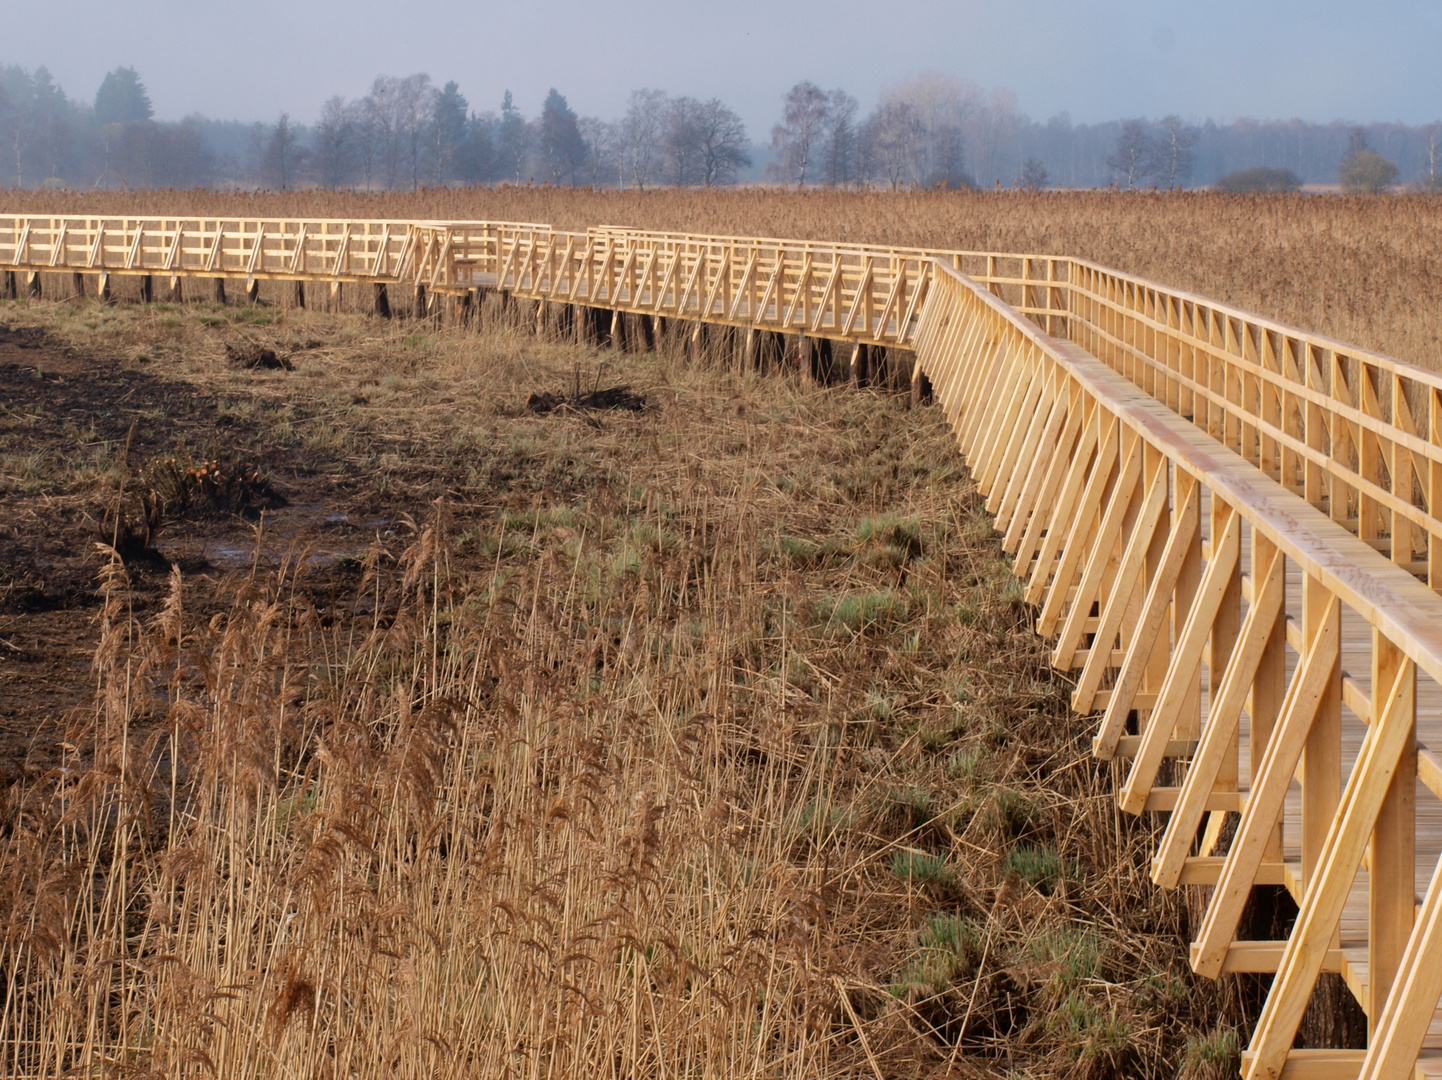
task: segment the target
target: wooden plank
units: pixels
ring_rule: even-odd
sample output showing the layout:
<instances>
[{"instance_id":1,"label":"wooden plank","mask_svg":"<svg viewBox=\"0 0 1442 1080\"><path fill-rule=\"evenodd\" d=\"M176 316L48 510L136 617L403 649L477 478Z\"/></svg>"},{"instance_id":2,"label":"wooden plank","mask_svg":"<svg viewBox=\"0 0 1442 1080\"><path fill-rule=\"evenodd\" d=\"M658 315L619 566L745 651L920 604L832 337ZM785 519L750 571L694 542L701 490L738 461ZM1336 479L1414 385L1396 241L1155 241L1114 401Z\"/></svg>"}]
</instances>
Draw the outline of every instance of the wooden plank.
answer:
<instances>
[{"instance_id":1,"label":"wooden plank","mask_svg":"<svg viewBox=\"0 0 1442 1080\"><path fill-rule=\"evenodd\" d=\"M1200 669L1203 648L1236 568L1240 552L1241 517L1234 509L1228 508L1225 530L1203 575L1197 598L1174 648L1164 682L1159 692L1157 706L1148 717L1141 746L1118 798L1118 806L1127 813L1141 813L1162 758L1162 749L1172 736Z\"/></svg>"},{"instance_id":2,"label":"wooden plank","mask_svg":"<svg viewBox=\"0 0 1442 1080\"><path fill-rule=\"evenodd\" d=\"M1200 487L1191 477L1179 477L1178 509L1156 576L1150 583L1142 611L1120 667L1108 706L1093 745L1093 753L1102 760L1110 760L1125 729L1126 721L1151 659L1152 649L1170 607L1172 592L1195 538L1198 521L1195 512L1200 499Z\"/></svg>"},{"instance_id":3,"label":"wooden plank","mask_svg":"<svg viewBox=\"0 0 1442 1080\"><path fill-rule=\"evenodd\" d=\"M1334 597L1326 617L1320 618L1306 656L1291 683L1281 716L1260 767L1258 779L1248 798L1221 877L1208 909L1198 939L1198 954L1193 967L1200 974L1215 978L1219 972L1227 945L1234 936L1241 913L1274 826L1281 813L1283 800L1300 758L1316 712L1339 654L1339 604Z\"/></svg>"},{"instance_id":4,"label":"wooden plank","mask_svg":"<svg viewBox=\"0 0 1442 1080\"><path fill-rule=\"evenodd\" d=\"M1180 881L1181 871L1203 815L1205 794L1211 791L1222 765L1222 756L1235 738L1244 699L1264 656L1266 640L1270 636L1285 599L1285 557L1272 548L1267 566L1263 568L1259 600L1250 607L1238 643L1224 674L1218 696L1205 725L1197 752L1191 761L1182 788L1182 796L1162 838L1152 865L1152 882L1163 888L1174 888Z\"/></svg>"},{"instance_id":5,"label":"wooden plank","mask_svg":"<svg viewBox=\"0 0 1442 1080\"><path fill-rule=\"evenodd\" d=\"M1257 1025L1251 1046L1255 1054L1244 1076L1256 1080L1279 1074L1291 1047L1327 951L1332 947L1344 905L1404 749L1414 743L1415 667L1404 659L1399 664L1376 720L1368 727L1359 756L1319 854L1315 883L1308 883L1295 925ZM1411 908L1412 884L1410 876L1403 885Z\"/></svg>"}]
</instances>

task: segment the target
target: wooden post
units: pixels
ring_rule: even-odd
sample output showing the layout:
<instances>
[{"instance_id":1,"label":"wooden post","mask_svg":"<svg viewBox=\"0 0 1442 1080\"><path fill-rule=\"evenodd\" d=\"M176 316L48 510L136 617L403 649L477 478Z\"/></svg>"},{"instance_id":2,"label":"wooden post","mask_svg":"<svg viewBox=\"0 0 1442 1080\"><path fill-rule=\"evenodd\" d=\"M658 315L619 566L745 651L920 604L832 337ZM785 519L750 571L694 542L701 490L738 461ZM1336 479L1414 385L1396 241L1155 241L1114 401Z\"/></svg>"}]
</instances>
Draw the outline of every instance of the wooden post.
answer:
<instances>
[{"instance_id":1,"label":"wooden post","mask_svg":"<svg viewBox=\"0 0 1442 1080\"><path fill-rule=\"evenodd\" d=\"M666 317L658 314L650 316L652 327L653 341L656 348L662 348L669 334L670 326L670 320Z\"/></svg>"},{"instance_id":2,"label":"wooden post","mask_svg":"<svg viewBox=\"0 0 1442 1080\"><path fill-rule=\"evenodd\" d=\"M184 303L184 296L182 280L181 276L177 274L171 275L169 289L169 299L171 303L178 305Z\"/></svg>"},{"instance_id":3,"label":"wooden post","mask_svg":"<svg viewBox=\"0 0 1442 1080\"><path fill-rule=\"evenodd\" d=\"M1301 866L1304 888L1310 886L1327 833L1336 814L1341 795L1341 673L1339 648L1320 701L1306 742L1301 765L1302 799L1300 828ZM1326 618L1340 619L1340 615L1331 605L1332 595L1323 583L1309 574L1303 574L1303 623L1304 641L1311 641Z\"/></svg>"},{"instance_id":4,"label":"wooden post","mask_svg":"<svg viewBox=\"0 0 1442 1080\"><path fill-rule=\"evenodd\" d=\"M26 276L27 296L32 299L40 299L42 296L42 287L39 273L35 271L29 271Z\"/></svg>"},{"instance_id":5,"label":"wooden post","mask_svg":"<svg viewBox=\"0 0 1442 1080\"><path fill-rule=\"evenodd\" d=\"M1366 1007L1369 1035L1373 1035L1412 933L1416 909L1415 880L1416 800L1417 756L1415 750L1416 679L1413 672L1405 706L1414 718L1374 827L1370 845L1368 942L1369 972ZM1372 724L1377 724L1385 688L1393 685L1406 658L1399 648L1374 629L1372 656Z\"/></svg>"},{"instance_id":6,"label":"wooden post","mask_svg":"<svg viewBox=\"0 0 1442 1080\"><path fill-rule=\"evenodd\" d=\"M932 391L929 380L922 370L919 358L913 366L910 388L910 408L916 408L931 401Z\"/></svg>"},{"instance_id":7,"label":"wooden post","mask_svg":"<svg viewBox=\"0 0 1442 1080\"><path fill-rule=\"evenodd\" d=\"M619 351L625 351L627 344L627 329L623 312L619 309L613 309L611 315L608 340L610 347Z\"/></svg>"},{"instance_id":8,"label":"wooden post","mask_svg":"<svg viewBox=\"0 0 1442 1080\"><path fill-rule=\"evenodd\" d=\"M342 284L339 280L334 280L330 283L327 301L327 311L332 314L339 313L341 309L342 297Z\"/></svg>"},{"instance_id":9,"label":"wooden post","mask_svg":"<svg viewBox=\"0 0 1442 1080\"><path fill-rule=\"evenodd\" d=\"M305 282L297 279L294 283L294 305L299 309L305 310L306 306L306 297Z\"/></svg>"},{"instance_id":10,"label":"wooden post","mask_svg":"<svg viewBox=\"0 0 1442 1080\"><path fill-rule=\"evenodd\" d=\"M1241 561L1239 557L1227 581L1204 651L1206 664L1209 701L1217 701L1225 671L1235 646L1241 625L1242 585ZM1234 732L1227 746L1222 765L1213 784L1213 790L1234 791L1239 790L1239 732ZM1218 543L1232 511L1222 500L1214 496L1210 502L1210 536L1214 545ZM1198 705L1177 722L1173 737L1179 740L1191 740L1200 738L1200 702L1198 693ZM1215 811L1210 815L1203 840L1203 853L1210 855L1220 839L1226 815Z\"/></svg>"},{"instance_id":11,"label":"wooden post","mask_svg":"<svg viewBox=\"0 0 1442 1080\"><path fill-rule=\"evenodd\" d=\"M427 298L426 289L423 284L414 285L411 316L415 319L425 318L427 311Z\"/></svg>"},{"instance_id":12,"label":"wooden post","mask_svg":"<svg viewBox=\"0 0 1442 1080\"><path fill-rule=\"evenodd\" d=\"M1259 766L1273 733L1287 690L1286 667L1286 613L1284 604L1276 618L1266 643L1251 690L1249 713L1251 719L1249 756L1251 760L1252 784L1256 783ZM1276 549L1275 544L1254 530L1252 553L1253 582L1256 589L1257 566L1266 566ZM1282 822L1276 824L1263 856L1265 861L1280 862L1283 857Z\"/></svg>"},{"instance_id":13,"label":"wooden post","mask_svg":"<svg viewBox=\"0 0 1442 1080\"><path fill-rule=\"evenodd\" d=\"M473 317L475 298L475 290L467 290L466 292L455 297L453 303L454 322L458 326L463 327L470 324Z\"/></svg>"},{"instance_id":14,"label":"wooden post","mask_svg":"<svg viewBox=\"0 0 1442 1080\"><path fill-rule=\"evenodd\" d=\"M650 316L645 314L631 315L633 325L631 339L632 351L643 352L652 352L655 348L655 338L654 329Z\"/></svg>"},{"instance_id":15,"label":"wooden post","mask_svg":"<svg viewBox=\"0 0 1442 1080\"><path fill-rule=\"evenodd\" d=\"M84 275L78 271L72 274L73 289L76 297L83 300L85 294L85 290Z\"/></svg>"},{"instance_id":16,"label":"wooden post","mask_svg":"<svg viewBox=\"0 0 1442 1080\"><path fill-rule=\"evenodd\" d=\"M747 371L760 370L760 341L762 332L753 327L748 327L745 333L741 355L741 369Z\"/></svg>"},{"instance_id":17,"label":"wooden post","mask_svg":"<svg viewBox=\"0 0 1442 1080\"><path fill-rule=\"evenodd\" d=\"M252 306L257 305L259 301L259 281L255 279L249 279L246 285L246 304Z\"/></svg>"},{"instance_id":18,"label":"wooden post","mask_svg":"<svg viewBox=\"0 0 1442 1080\"><path fill-rule=\"evenodd\" d=\"M225 282L224 278L214 278L213 302L219 305L225 305L227 301L226 295Z\"/></svg>"},{"instance_id":19,"label":"wooden post","mask_svg":"<svg viewBox=\"0 0 1442 1080\"><path fill-rule=\"evenodd\" d=\"M832 341L828 338L818 338L813 341L812 353L813 375L814 380L823 385L830 385L833 379L834 371Z\"/></svg>"},{"instance_id":20,"label":"wooden post","mask_svg":"<svg viewBox=\"0 0 1442 1080\"><path fill-rule=\"evenodd\" d=\"M813 345L812 340L802 333L797 339L796 354L796 369L802 380L807 382L812 381L814 372L812 357Z\"/></svg>"},{"instance_id":21,"label":"wooden post","mask_svg":"<svg viewBox=\"0 0 1442 1080\"><path fill-rule=\"evenodd\" d=\"M870 345L858 343L855 347L850 363L850 380L853 386L859 389L869 384Z\"/></svg>"},{"instance_id":22,"label":"wooden post","mask_svg":"<svg viewBox=\"0 0 1442 1080\"><path fill-rule=\"evenodd\" d=\"M378 282L373 284L373 301L375 314L382 318L389 319L393 316L388 300L387 285L383 282Z\"/></svg>"},{"instance_id":23,"label":"wooden post","mask_svg":"<svg viewBox=\"0 0 1442 1080\"><path fill-rule=\"evenodd\" d=\"M153 302L153 277L147 274L140 277L140 299L142 303L149 304Z\"/></svg>"}]
</instances>

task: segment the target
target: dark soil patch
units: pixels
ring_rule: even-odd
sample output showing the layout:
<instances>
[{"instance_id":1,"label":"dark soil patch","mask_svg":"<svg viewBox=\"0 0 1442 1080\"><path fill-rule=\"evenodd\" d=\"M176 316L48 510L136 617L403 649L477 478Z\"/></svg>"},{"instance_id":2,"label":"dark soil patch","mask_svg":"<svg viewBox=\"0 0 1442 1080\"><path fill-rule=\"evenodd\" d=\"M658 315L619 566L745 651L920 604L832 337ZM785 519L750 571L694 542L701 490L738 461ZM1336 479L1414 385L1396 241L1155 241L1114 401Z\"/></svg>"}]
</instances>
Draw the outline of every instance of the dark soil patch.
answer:
<instances>
[{"instance_id":1,"label":"dark soil patch","mask_svg":"<svg viewBox=\"0 0 1442 1080\"><path fill-rule=\"evenodd\" d=\"M225 354L234 366L245 369L293 370L293 365L288 358L280 356L272 349L251 343L224 343Z\"/></svg>"},{"instance_id":2,"label":"dark soil patch","mask_svg":"<svg viewBox=\"0 0 1442 1080\"><path fill-rule=\"evenodd\" d=\"M553 393L533 393L527 397L525 404L529 411L542 415L558 411L604 411L615 410L633 412L644 412L647 406L646 397L632 391L628 386L621 385L587 392L569 395Z\"/></svg>"},{"instance_id":3,"label":"dark soil patch","mask_svg":"<svg viewBox=\"0 0 1442 1080\"><path fill-rule=\"evenodd\" d=\"M84 355L32 330L0 327L0 544L0 784L22 770L51 766L63 716L94 694L89 670L98 635L96 577L107 557L102 544L119 548L131 577L134 613L145 619L160 609L173 565L187 578L187 603L206 606L221 575L248 567L259 552L262 563L292 557L305 563L304 587L323 620L350 619L366 546L379 540L396 553L410 538L392 525L405 514L423 519L430 492L392 498L379 508L367 477L348 476L345 466L307 448L297 437L279 445L274 433L217 408L218 400L190 384L157 376L139 364L106 355ZM118 500L115 490L120 475L125 485Z\"/></svg>"}]
</instances>

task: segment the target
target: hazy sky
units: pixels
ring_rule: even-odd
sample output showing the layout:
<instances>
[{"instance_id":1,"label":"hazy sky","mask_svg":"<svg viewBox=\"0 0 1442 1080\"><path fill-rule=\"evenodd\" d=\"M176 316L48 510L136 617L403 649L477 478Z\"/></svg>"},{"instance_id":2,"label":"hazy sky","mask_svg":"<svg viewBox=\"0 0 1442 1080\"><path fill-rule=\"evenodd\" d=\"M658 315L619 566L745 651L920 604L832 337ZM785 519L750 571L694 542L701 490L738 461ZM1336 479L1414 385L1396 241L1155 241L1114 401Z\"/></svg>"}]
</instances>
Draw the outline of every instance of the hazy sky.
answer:
<instances>
[{"instance_id":1,"label":"hazy sky","mask_svg":"<svg viewBox=\"0 0 1442 1080\"><path fill-rule=\"evenodd\" d=\"M591 0L496 3L276 0L144 2L140 0L0 0L0 63L47 66L69 94L91 101L105 71L124 64L138 68L161 120L198 112L211 117L271 121L283 110L308 123L329 95L361 96L375 75L427 71L437 83L456 79L476 110L494 109L508 87L527 116L535 114L548 87L560 88L577 112L613 118L623 113L629 90L646 86L702 97L719 96L743 115L755 139L767 136L785 90L800 78L847 89L869 108L882 86L929 69L1015 90L1021 109L1038 120L1066 109L1076 123L1175 112L1194 119L1254 117L1425 122L1442 117L1442 4L1435 0L1157 0L1039 0L1014 4L995 0Z\"/></svg>"}]
</instances>

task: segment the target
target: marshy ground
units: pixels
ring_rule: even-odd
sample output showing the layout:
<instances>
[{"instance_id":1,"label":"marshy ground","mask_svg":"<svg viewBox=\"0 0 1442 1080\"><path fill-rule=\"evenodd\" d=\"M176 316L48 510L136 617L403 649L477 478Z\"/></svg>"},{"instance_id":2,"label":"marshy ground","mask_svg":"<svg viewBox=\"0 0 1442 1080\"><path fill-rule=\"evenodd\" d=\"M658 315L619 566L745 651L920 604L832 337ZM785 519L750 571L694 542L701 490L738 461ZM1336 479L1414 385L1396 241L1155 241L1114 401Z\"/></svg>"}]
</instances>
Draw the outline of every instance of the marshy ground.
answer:
<instances>
[{"instance_id":1,"label":"marshy ground","mask_svg":"<svg viewBox=\"0 0 1442 1080\"><path fill-rule=\"evenodd\" d=\"M143 1066L263 1075L247 1047L263 1044L275 1068L372 1075L1130 1076L1225 1073L1237 1046L1220 1016L1230 995L1187 974L1185 912L1147 881L1148 825L1120 818L1076 720L941 416L882 390L829 389L689 358L675 341L638 355L545 341L505 324L484 332L280 308L61 303L0 303L0 715L4 778L5 972L27 1003L12 1013L13 1071L47 1046L74 1064L74 1014L132 1048ZM624 384L644 408L527 407ZM95 995L99 956L133 958ZM251 367L236 358L267 348L285 363Z\"/></svg>"}]
</instances>

